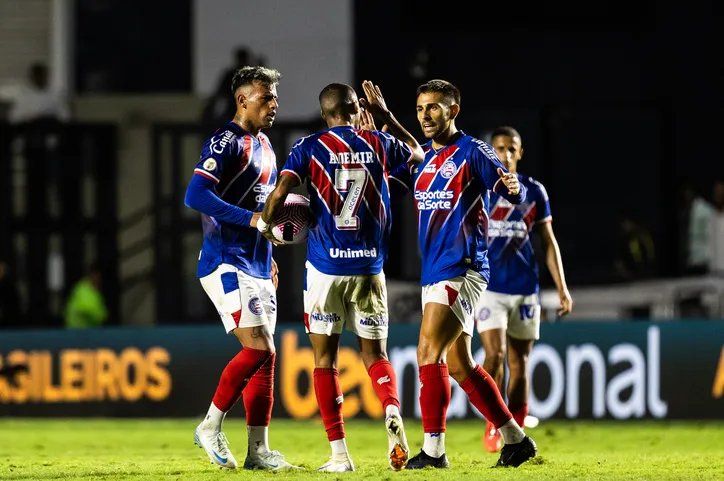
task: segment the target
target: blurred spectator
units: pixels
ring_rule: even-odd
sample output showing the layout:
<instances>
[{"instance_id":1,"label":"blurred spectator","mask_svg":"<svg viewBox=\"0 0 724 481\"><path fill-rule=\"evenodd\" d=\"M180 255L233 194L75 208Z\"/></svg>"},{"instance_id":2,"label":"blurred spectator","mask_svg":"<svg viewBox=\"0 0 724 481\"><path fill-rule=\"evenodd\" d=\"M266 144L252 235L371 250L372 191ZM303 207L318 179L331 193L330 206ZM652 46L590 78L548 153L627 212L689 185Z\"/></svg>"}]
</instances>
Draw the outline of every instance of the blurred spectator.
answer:
<instances>
[{"instance_id":1,"label":"blurred spectator","mask_svg":"<svg viewBox=\"0 0 724 481\"><path fill-rule=\"evenodd\" d=\"M724 180L717 180L714 185L713 194L714 213L711 219L710 229L709 246L710 259L709 260L710 271L720 275L724 275Z\"/></svg>"},{"instance_id":2,"label":"blurred spectator","mask_svg":"<svg viewBox=\"0 0 724 481\"><path fill-rule=\"evenodd\" d=\"M655 251L652 236L646 229L638 224L627 214L620 217L615 266L619 278L626 281L632 281L650 278L655 275Z\"/></svg>"},{"instance_id":3,"label":"blurred spectator","mask_svg":"<svg viewBox=\"0 0 724 481\"><path fill-rule=\"evenodd\" d=\"M236 106L231 88L233 77L236 71L241 67L251 65L252 61L251 54L248 48L244 47L239 47L235 50L233 64L225 69L220 76L216 87L214 91L207 101L202 114L202 121L207 124L225 124L231 120L234 116L236 111Z\"/></svg>"},{"instance_id":4,"label":"blurred spectator","mask_svg":"<svg viewBox=\"0 0 724 481\"><path fill-rule=\"evenodd\" d=\"M75 284L68 299L65 312L65 327L74 329L98 327L104 323L108 317L108 312L101 292L102 278L101 272L99 266L94 264L89 269L87 275Z\"/></svg>"},{"instance_id":5,"label":"blurred spectator","mask_svg":"<svg viewBox=\"0 0 724 481\"><path fill-rule=\"evenodd\" d=\"M1 110L6 112L8 122L15 124L43 121L66 121L70 118L69 106L66 98L63 94L52 89L49 82L49 72L47 66L43 63L35 63L29 68L28 77L24 83L10 84L0 87L0 102L6 103L6 108Z\"/></svg>"},{"instance_id":6,"label":"blurred spectator","mask_svg":"<svg viewBox=\"0 0 724 481\"><path fill-rule=\"evenodd\" d=\"M691 185L684 186L683 196L684 224L686 236L685 241L685 273L691 275L703 274L707 271L709 262L709 249L711 222L714 215L714 209Z\"/></svg>"},{"instance_id":7,"label":"blurred spectator","mask_svg":"<svg viewBox=\"0 0 724 481\"><path fill-rule=\"evenodd\" d=\"M0 260L0 328L5 327L17 327L21 326L20 311L20 296L16 285L14 281L8 273L8 267L6 261Z\"/></svg>"}]
</instances>

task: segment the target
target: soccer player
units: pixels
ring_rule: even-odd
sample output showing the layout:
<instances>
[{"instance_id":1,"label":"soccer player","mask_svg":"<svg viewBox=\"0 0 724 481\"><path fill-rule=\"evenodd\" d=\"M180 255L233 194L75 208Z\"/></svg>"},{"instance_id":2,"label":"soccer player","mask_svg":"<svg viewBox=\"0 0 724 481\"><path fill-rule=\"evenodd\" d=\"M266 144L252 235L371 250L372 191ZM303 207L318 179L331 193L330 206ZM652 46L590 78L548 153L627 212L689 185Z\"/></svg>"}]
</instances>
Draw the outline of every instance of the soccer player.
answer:
<instances>
[{"instance_id":1,"label":"soccer player","mask_svg":"<svg viewBox=\"0 0 724 481\"><path fill-rule=\"evenodd\" d=\"M465 134L457 128L455 122L460 110L460 92L455 86L445 80L432 80L417 88L417 116L425 137L430 140L423 147L425 159L421 165L399 168L394 172L402 182L408 181L413 189L419 224L418 238L422 261L422 293L423 315L417 353L420 383L420 402L424 435L424 443L420 453L408 460L407 469L418 469L426 467L447 468L449 464L445 451L446 412L451 396L449 376L453 377L468 395L471 402L501 433L506 443L496 466L518 466L536 454L536 445L522 430L513 418L491 376L473 361L471 343L474 326L473 308L488 282L489 268L487 256L488 190L495 192L513 204L518 204L525 198L526 190L515 175L506 171L489 144Z\"/></svg>"},{"instance_id":2,"label":"soccer player","mask_svg":"<svg viewBox=\"0 0 724 481\"><path fill-rule=\"evenodd\" d=\"M305 326L310 338L315 357L314 388L332 452L331 459L318 470L332 472L353 471L354 466L346 445L342 411L343 396L336 367L341 333L345 327L357 336L360 354L385 413L389 464L395 470L403 469L409 451L400 414L396 375L387 357L388 315L386 286L383 265L386 258L391 223L388 179L388 168L407 162L418 164L424 156L420 145L398 122L387 108L379 88L366 81L362 84L367 98L361 100L363 106L384 121L393 135L356 129L359 124L360 106L355 90L348 85L336 83L326 86L319 95L321 114L328 126L327 130L301 139L294 145L274 190L270 195L256 228L270 237L270 224L291 190L307 180L311 208L316 221L310 230L307 251L304 298Z\"/></svg>"},{"instance_id":3,"label":"soccer player","mask_svg":"<svg viewBox=\"0 0 724 481\"><path fill-rule=\"evenodd\" d=\"M261 130L272 126L278 106L277 86L281 77L278 71L262 67L243 67L234 74L231 88L236 104L236 113L232 121L218 130L205 144L186 193L185 204L201 213L204 237L197 270L202 286L219 313L227 333L233 333L242 345L242 350L225 366L207 415L195 430L195 443L204 449L213 463L226 468L237 468L237 462L229 450L222 426L225 416L242 395L246 413L249 446L243 468L276 470L293 468L279 452L268 449L268 428L272 412L275 351L273 337L276 321L276 301L277 269L272 257L272 245L255 228L268 193L272 190L277 174L275 155L268 138Z\"/></svg>"},{"instance_id":4,"label":"soccer player","mask_svg":"<svg viewBox=\"0 0 724 481\"><path fill-rule=\"evenodd\" d=\"M513 205L497 193L491 193L491 208L488 232L489 242L490 281L475 307L477 328L485 351L484 369L492 376L501 392L503 392L504 368L507 334L507 359L509 374L507 393L509 408L518 425L524 426L528 411L529 383L527 365L534 341L540 338L540 311L538 269L530 236L534 230L539 234L545 251L546 263L557 288L560 301L559 317L569 313L572 308L572 300L566 284L560 250L552 229L550 205L546 191L542 184L530 177L518 173L517 165L523 155L522 139L518 131L508 125L495 129L491 137L491 144L509 172L517 175L519 182L527 187L527 193L520 205ZM500 432L488 420L484 438L484 447L491 452L497 452L501 446Z\"/></svg>"}]
</instances>

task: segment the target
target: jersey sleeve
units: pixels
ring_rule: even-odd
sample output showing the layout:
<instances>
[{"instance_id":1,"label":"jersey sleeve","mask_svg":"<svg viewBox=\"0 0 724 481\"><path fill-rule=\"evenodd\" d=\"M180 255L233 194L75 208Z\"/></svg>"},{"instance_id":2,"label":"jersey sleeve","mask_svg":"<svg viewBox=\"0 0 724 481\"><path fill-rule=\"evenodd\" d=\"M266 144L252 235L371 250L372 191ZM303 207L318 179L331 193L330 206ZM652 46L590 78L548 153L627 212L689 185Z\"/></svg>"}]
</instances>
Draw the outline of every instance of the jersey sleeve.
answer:
<instances>
[{"instance_id":1,"label":"jersey sleeve","mask_svg":"<svg viewBox=\"0 0 724 481\"><path fill-rule=\"evenodd\" d=\"M397 166L393 171L389 173L389 185L392 198L396 198L404 196L412 187L411 163L407 162Z\"/></svg>"},{"instance_id":2,"label":"jersey sleeve","mask_svg":"<svg viewBox=\"0 0 724 481\"><path fill-rule=\"evenodd\" d=\"M545 187L540 182L532 181L537 188L537 196L536 203L537 207L534 221L537 223L551 222L552 218L549 198Z\"/></svg>"},{"instance_id":3,"label":"jersey sleeve","mask_svg":"<svg viewBox=\"0 0 724 481\"><path fill-rule=\"evenodd\" d=\"M385 132L378 131L376 133L383 145L388 159L388 165L393 169L399 166L403 166L409 162L413 155L412 149L405 143L393 136Z\"/></svg>"},{"instance_id":4,"label":"jersey sleeve","mask_svg":"<svg viewBox=\"0 0 724 481\"><path fill-rule=\"evenodd\" d=\"M474 173L484 184L486 189L494 192L514 204L520 204L525 197L527 190L525 186L521 183L519 193L514 195L509 193L497 172L498 168L502 169L505 174L509 172L503 165L489 144L479 139L474 139L471 144L472 145L471 152L469 156L471 167Z\"/></svg>"},{"instance_id":5,"label":"jersey sleeve","mask_svg":"<svg viewBox=\"0 0 724 481\"><path fill-rule=\"evenodd\" d=\"M194 175L199 175L210 180L217 185L220 181L224 163L224 158L228 156L230 147L233 142L230 142L222 148L214 141L219 137L215 135L204 145L199 161L194 170Z\"/></svg>"},{"instance_id":6,"label":"jersey sleeve","mask_svg":"<svg viewBox=\"0 0 724 481\"><path fill-rule=\"evenodd\" d=\"M309 142L309 137L305 137L298 140L293 146L290 152L283 168L279 175L291 175L296 176L301 184L303 184L309 172L309 165L310 159L307 153Z\"/></svg>"}]
</instances>

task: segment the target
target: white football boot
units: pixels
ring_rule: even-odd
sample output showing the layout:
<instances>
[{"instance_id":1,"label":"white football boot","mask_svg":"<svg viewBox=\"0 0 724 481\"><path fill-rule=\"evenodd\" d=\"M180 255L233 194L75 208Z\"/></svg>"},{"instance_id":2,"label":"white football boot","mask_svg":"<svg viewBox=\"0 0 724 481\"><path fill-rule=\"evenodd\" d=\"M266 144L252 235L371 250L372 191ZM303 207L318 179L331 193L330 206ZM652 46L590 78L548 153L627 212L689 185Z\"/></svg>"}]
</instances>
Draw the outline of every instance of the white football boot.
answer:
<instances>
[{"instance_id":1,"label":"white football boot","mask_svg":"<svg viewBox=\"0 0 724 481\"><path fill-rule=\"evenodd\" d=\"M234 457L231 453L228 448L229 443L225 435L220 431L202 429L200 425L195 429L194 439L194 443L205 450L211 462L227 469L233 469L237 468L238 464Z\"/></svg>"},{"instance_id":2,"label":"white football boot","mask_svg":"<svg viewBox=\"0 0 724 481\"><path fill-rule=\"evenodd\" d=\"M283 471L284 470L301 470L302 468L291 464L285 460L283 455L278 451L274 450L259 454L252 455L248 454L244 463L243 468L249 470L253 470L257 469L262 470Z\"/></svg>"},{"instance_id":3,"label":"white football boot","mask_svg":"<svg viewBox=\"0 0 724 481\"><path fill-rule=\"evenodd\" d=\"M385 420L385 424L388 436L388 457L390 467L395 471L401 471L405 466L409 456L409 448L404 429L402 418L398 413L388 415Z\"/></svg>"},{"instance_id":4,"label":"white football boot","mask_svg":"<svg viewBox=\"0 0 724 481\"><path fill-rule=\"evenodd\" d=\"M354 465L351 459L347 453L330 456L328 462L321 466L317 471L322 472L341 472L354 471Z\"/></svg>"}]
</instances>

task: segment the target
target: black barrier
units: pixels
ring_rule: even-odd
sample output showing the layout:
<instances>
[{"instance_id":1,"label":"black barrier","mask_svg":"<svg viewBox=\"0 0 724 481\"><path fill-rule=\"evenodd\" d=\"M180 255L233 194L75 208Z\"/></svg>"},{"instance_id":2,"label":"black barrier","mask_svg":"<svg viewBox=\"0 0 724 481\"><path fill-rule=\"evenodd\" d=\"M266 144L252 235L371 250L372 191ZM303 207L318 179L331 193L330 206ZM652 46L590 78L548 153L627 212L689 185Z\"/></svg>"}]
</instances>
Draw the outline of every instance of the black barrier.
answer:
<instances>
[{"instance_id":1,"label":"black barrier","mask_svg":"<svg viewBox=\"0 0 724 481\"><path fill-rule=\"evenodd\" d=\"M27 363L29 372L17 374L17 386L0 377L0 416L72 416L163 417L198 416L207 409L223 367L238 350L238 342L219 327L165 327L161 328L64 331L0 332L0 365ZM593 418L724 419L724 321L650 323L587 323L543 324L541 342L537 342L530 358L532 376L531 413L541 418L589 419ZM282 328L276 334L277 351L275 416L306 418L317 415L317 404L311 384L314 363L310 344L302 328ZM345 416L378 417L383 413L350 334L345 334L339 362ZM419 418L419 382L417 376L415 347L418 331L415 325L392 325L389 343L390 360L397 372L404 416ZM454 383L448 418L479 418L461 388ZM473 344L476 357L481 362L484 355L477 338Z\"/></svg>"}]
</instances>

